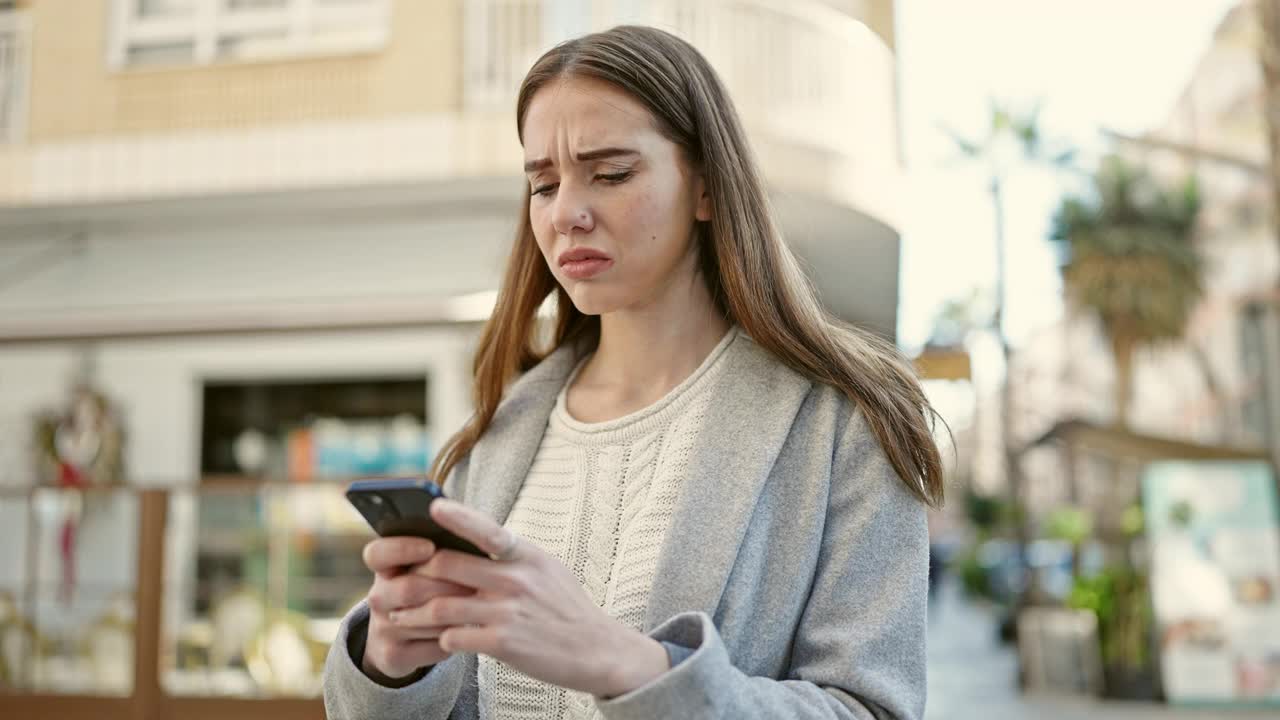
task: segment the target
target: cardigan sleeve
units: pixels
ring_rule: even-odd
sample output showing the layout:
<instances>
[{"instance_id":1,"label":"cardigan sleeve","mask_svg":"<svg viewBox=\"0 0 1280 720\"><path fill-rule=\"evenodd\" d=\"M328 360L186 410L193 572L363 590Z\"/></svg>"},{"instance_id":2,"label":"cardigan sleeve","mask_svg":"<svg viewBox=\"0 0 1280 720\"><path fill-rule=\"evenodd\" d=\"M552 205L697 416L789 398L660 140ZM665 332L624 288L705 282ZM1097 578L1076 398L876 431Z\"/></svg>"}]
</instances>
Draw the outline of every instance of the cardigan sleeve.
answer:
<instances>
[{"instance_id":1,"label":"cardigan sleeve","mask_svg":"<svg viewBox=\"0 0 1280 720\"><path fill-rule=\"evenodd\" d=\"M324 669L323 690L326 717L332 720L392 718L413 718L417 720L444 720L450 716L465 680L466 663L461 655L453 655L436 664L417 681L402 688L384 687L367 677L352 657L348 645L350 632L368 623L368 606L361 602L344 620L337 639L330 648Z\"/></svg>"},{"instance_id":2,"label":"cardigan sleeve","mask_svg":"<svg viewBox=\"0 0 1280 720\"><path fill-rule=\"evenodd\" d=\"M450 717L465 682L468 666L462 654L455 654L428 668L418 680L402 688L385 687L367 676L361 668L368 628L369 610L366 602L361 602L342 620L338 637L329 649L323 674L323 696L326 714L330 720L392 718L413 718L417 720L443 720ZM465 457L446 480L445 489L450 496L460 498L464 496L467 461Z\"/></svg>"},{"instance_id":3,"label":"cardigan sleeve","mask_svg":"<svg viewBox=\"0 0 1280 720\"><path fill-rule=\"evenodd\" d=\"M836 448L822 540L813 587L795 634L790 667L784 679L749 676L736 668L709 615L697 611L678 614L652 630L649 636L693 649L687 659L644 686L615 698L595 700L607 720L634 720L657 717L683 717L697 720L728 717L756 720L872 719L917 720L923 717L926 688L925 658L928 544L925 505L904 487L860 414L854 414Z\"/></svg>"}]
</instances>

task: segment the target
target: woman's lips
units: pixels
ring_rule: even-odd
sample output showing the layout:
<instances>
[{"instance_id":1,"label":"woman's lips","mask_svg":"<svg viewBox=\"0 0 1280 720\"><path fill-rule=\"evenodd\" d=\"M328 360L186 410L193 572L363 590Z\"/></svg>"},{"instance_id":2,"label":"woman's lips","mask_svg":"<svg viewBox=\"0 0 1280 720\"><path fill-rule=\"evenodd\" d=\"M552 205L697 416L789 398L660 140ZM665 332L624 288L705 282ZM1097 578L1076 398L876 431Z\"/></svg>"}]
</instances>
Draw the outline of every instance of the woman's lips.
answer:
<instances>
[{"instance_id":1,"label":"woman's lips","mask_svg":"<svg viewBox=\"0 0 1280 720\"><path fill-rule=\"evenodd\" d=\"M572 279L579 280L589 279L607 270L613 263L612 259L601 257L593 257L577 260L567 260L561 263L561 269L564 274Z\"/></svg>"}]
</instances>

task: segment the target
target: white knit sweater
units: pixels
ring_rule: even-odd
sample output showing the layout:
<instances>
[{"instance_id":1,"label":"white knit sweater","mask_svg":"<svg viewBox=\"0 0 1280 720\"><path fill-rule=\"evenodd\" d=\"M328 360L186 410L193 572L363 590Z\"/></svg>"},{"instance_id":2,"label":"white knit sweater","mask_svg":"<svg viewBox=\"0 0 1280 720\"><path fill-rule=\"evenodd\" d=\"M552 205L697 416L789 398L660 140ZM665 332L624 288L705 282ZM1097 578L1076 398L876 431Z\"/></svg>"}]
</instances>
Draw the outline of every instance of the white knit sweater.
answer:
<instances>
[{"instance_id":1,"label":"white knit sweater","mask_svg":"<svg viewBox=\"0 0 1280 720\"><path fill-rule=\"evenodd\" d=\"M559 395L531 468L505 526L562 561L575 574L595 604L629 627L641 630L659 553L686 470L693 443L711 400L709 389L725 364L721 361L739 333L732 328L692 375L649 408L603 423L581 423L570 416L566 408L566 392L576 373L572 374ZM487 720L577 720L595 716L591 696L535 680L483 654L478 665L480 715Z\"/></svg>"}]
</instances>

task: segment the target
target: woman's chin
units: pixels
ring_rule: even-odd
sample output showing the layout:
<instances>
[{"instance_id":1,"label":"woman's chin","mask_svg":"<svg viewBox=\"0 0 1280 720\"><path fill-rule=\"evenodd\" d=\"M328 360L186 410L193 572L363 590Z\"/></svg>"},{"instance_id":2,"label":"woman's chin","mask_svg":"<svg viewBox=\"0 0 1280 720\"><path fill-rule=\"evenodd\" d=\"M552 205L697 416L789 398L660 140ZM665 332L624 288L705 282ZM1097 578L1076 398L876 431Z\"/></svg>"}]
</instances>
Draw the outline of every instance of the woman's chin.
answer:
<instances>
[{"instance_id":1,"label":"woman's chin","mask_svg":"<svg viewBox=\"0 0 1280 720\"><path fill-rule=\"evenodd\" d=\"M569 295L576 309L584 315L603 315L617 310L623 305L617 301L617 298L607 297L602 293L596 292L597 288L586 288L578 287Z\"/></svg>"}]
</instances>

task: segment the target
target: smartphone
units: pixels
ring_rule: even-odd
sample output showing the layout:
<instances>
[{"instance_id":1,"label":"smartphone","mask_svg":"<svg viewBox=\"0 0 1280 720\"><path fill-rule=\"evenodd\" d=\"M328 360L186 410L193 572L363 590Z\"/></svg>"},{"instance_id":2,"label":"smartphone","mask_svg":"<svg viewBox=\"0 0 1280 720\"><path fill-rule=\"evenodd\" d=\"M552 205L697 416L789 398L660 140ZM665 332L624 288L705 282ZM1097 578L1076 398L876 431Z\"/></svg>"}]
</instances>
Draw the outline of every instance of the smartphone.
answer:
<instances>
[{"instance_id":1,"label":"smartphone","mask_svg":"<svg viewBox=\"0 0 1280 720\"><path fill-rule=\"evenodd\" d=\"M437 524L428 513L430 503L445 496L439 486L430 480L407 479L372 479L353 482L346 492L347 498L379 536L413 536L431 540L437 548L455 550L483 557L489 556L473 544Z\"/></svg>"}]
</instances>

